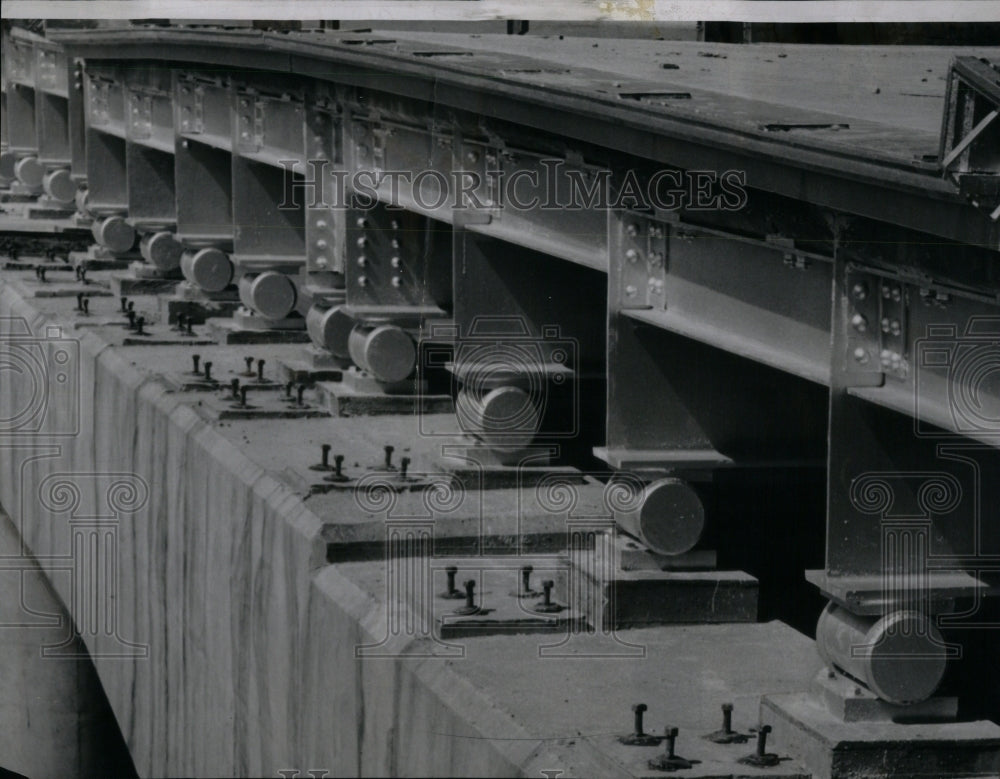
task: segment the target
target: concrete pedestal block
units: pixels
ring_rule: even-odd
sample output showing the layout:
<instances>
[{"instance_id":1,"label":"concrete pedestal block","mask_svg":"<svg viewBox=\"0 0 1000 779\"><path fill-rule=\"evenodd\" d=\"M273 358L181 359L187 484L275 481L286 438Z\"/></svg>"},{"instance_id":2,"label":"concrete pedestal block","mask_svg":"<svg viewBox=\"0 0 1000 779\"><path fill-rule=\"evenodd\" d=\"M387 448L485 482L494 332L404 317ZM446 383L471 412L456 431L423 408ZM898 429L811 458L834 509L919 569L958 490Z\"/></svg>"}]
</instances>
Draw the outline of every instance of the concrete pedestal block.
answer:
<instances>
[{"instance_id":1,"label":"concrete pedestal block","mask_svg":"<svg viewBox=\"0 0 1000 779\"><path fill-rule=\"evenodd\" d=\"M891 722L845 722L832 714L816 695L809 693L792 693L763 697L760 708L760 723L772 726L772 738L769 742L778 753L790 755L803 763L816 779L855 779L863 777L874 779L910 779L921 776L943 779L978 777L995 777L1000 774L1000 726L988 721L902 724Z\"/></svg>"}]
</instances>

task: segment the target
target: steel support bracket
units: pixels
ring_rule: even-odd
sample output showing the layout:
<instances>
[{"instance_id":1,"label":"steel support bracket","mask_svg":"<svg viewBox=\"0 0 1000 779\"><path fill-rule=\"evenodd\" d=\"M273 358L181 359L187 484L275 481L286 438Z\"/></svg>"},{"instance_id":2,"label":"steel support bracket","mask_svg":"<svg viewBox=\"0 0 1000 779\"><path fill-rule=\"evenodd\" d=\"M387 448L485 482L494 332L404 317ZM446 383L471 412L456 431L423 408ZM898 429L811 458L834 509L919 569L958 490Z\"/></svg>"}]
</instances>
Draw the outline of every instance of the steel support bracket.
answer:
<instances>
[{"instance_id":1,"label":"steel support bracket","mask_svg":"<svg viewBox=\"0 0 1000 779\"><path fill-rule=\"evenodd\" d=\"M843 325L846 329L845 338L844 371L861 379L856 383L861 386L880 386L886 374L901 379L909 378L911 370L907 331L909 308L909 294L907 285L889 275L849 263L846 268L845 288L847 292L846 299L841 302L844 307Z\"/></svg>"},{"instance_id":2,"label":"steel support bracket","mask_svg":"<svg viewBox=\"0 0 1000 779\"><path fill-rule=\"evenodd\" d=\"M111 84L103 79L91 77L89 81L88 96L88 104L89 124L96 126L104 126L110 121L110 98Z\"/></svg>"},{"instance_id":3,"label":"steel support bracket","mask_svg":"<svg viewBox=\"0 0 1000 779\"><path fill-rule=\"evenodd\" d=\"M665 292L665 280L669 258L669 240L672 228L669 224L635 212L622 212L616 226L616 235L612 235L612 269L618 276L619 299L615 304L616 309L654 309L661 310L666 307Z\"/></svg>"},{"instance_id":4,"label":"steel support bracket","mask_svg":"<svg viewBox=\"0 0 1000 779\"><path fill-rule=\"evenodd\" d=\"M944 117L941 134L939 156L942 174L953 182L970 202L987 213L992 222L1000 221L1000 114L1000 65L983 58L969 57L956 57L952 62L948 77Z\"/></svg>"},{"instance_id":5,"label":"steel support bracket","mask_svg":"<svg viewBox=\"0 0 1000 779\"><path fill-rule=\"evenodd\" d=\"M199 134L204 131L204 86L190 82L183 82L178 90L177 104L179 115L181 133Z\"/></svg>"},{"instance_id":6,"label":"steel support bracket","mask_svg":"<svg viewBox=\"0 0 1000 779\"><path fill-rule=\"evenodd\" d=\"M135 140L142 140L149 139L152 135L152 95L141 90L131 89L127 91L127 105L128 119L126 127L127 138Z\"/></svg>"}]
</instances>

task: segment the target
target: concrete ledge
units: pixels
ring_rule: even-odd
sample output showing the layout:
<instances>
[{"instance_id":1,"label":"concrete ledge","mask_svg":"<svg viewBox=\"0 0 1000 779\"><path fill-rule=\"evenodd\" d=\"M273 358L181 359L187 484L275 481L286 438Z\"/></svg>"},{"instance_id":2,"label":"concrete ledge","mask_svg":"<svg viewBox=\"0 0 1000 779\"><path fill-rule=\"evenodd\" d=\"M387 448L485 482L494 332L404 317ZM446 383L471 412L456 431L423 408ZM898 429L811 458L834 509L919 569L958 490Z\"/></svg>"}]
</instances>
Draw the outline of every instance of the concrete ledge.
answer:
<instances>
[{"instance_id":1,"label":"concrete ledge","mask_svg":"<svg viewBox=\"0 0 1000 779\"><path fill-rule=\"evenodd\" d=\"M630 775L635 769L594 735L628 729L628 704L648 696L656 703L657 728L669 721L695 733L714 731L720 700L735 699L740 712L756 712L761 693L801 689L820 665L809 641L779 624L676 627L586 636L475 636L442 648L431 636L392 629L419 617L388 590L386 559L328 564L329 545L339 536L375 541L384 534L383 519L362 515L351 496L310 495L288 471L313 461L317 437L350 452L359 429L379 442L391 420L213 420L198 409L196 393L174 393L160 374L170 353L178 371L187 366L171 347L112 347L105 339L120 334L70 328L72 299L25 300L0 280L0 333L31 334L40 344L50 326L63 324L59 339L75 344L76 390L48 393L40 430L5 435L0 447L0 496L81 631L140 776L273 776L282 770L323 769L335 775L534 775L549 769L580 776ZM98 575L113 560L117 579L103 582L114 623L88 611L71 572ZM0 418L11 419L41 390L0 372ZM505 490L484 492L482 526L502 540L500 519L510 516L511 495ZM736 773L735 753L719 751L712 764ZM81 554L80 540L103 540L94 553ZM566 529L562 517L554 516L543 534Z\"/></svg>"},{"instance_id":2,"label":"concrete ledge","mask_svg":"<svg viewBox=\"0 0 1000 779\"><path fill-rule=\"evenodd\" d=\"M454 697L431 693L401 657L372 663L354 659L355 646L378 641L363 625L384 611L374 594L364 594L325 565L326 551L321 522L288 487L265 472L152 375L140 369L91 331L79 336L79 395L73 399L53 394L45 411L47 430L70 430L68 436L45 432L5 439L0 478L0 498L9 504L24 539L35 551L87 640L95 665L140 776L275 775L279 769L321 767L338 774L447 773L510 775L517 768L472 737L423 751L399 719L410 708L422 730L432 709L443 732L476 731L453 713ZM107 517L113 533L116 568L115 631L110 635L87 635L88 615L82 611L70 577L53 576L58 565L81 565L73 556L71 520L87 515ZM59 319L41 314L0 281L0 316L12 317L36 336ZM27 404L36 388L13 382L6 371L0 387L0 409L7 419ZM43 495L47 480L61 473L76 484L77 494L65 511ZM127 476L137 493L129 510L115 512L107 507L114 481ZM362 699L348 709L336 703L343 698ZM413 742L412 753L392 746Z\"/></svg>"},{"instance_id":3,"label":"concrete ledge","mask_svg":"<svg viewBox=\"0 0 1000 779\"><path fill-rule=\"evenodd\" d=\"M761 723L772 725L774 745L799 757L817 779L891 779L996 777L1000 772L1000 726L986 721L946 723L902 724L885 722L844 723L829 712L812 693L765 696L761 704Z\"/></svg>"}]
</instances>

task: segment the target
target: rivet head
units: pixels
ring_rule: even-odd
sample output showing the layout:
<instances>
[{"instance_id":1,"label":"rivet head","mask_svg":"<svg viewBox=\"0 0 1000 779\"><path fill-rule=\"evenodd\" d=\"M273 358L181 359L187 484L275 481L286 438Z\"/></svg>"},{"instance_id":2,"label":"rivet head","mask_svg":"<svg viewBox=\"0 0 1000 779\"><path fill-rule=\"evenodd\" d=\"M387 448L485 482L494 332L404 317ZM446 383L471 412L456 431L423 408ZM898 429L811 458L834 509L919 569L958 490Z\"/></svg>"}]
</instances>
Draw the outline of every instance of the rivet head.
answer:
<instances>
[{"instance_id":1,"label":"rivet head","mask_svg":"<svg viewBox=\"0 0 1000 779\"><path fill-rule=\"evenodd\" d=\"M854 299L861 301L867 299L869 291L868 289L868 285L863 282L856 282L852 287L852 291L851 293Z\"/></svg>"},{"instance_id":2,"label":"rivet head","mask_svg":"<svg viewBox=\"0 0 1000 779\"><path fill-rule=\"evenodd\" d=\"M855 313L851 320L851 323L855 330L861 333L867 332L867 320L865 316L859 313Z\"/></svg>"},{"instance_id":3,"label":"rivet head","mask_svg":"<svg viewBox=\"0 0 1000 779\"><path fill-rule=\"evenodd\" d=\"M861 347L857 347L854 351L853 354L855 361L861 364L866 364L869 362L870 358L869 354L867 350Z\"/></svg>"},{"instance_id":4,"label":"rivet head","mask_svg":"<svg viewBox=\"0 0 1000 779\"><path fill-rule=\"evenodd\" d=\"M633 249L628 249L625 254L626 259L631 263L635 263L638 258L638 253Z\"/></svg>"}]
</instances>

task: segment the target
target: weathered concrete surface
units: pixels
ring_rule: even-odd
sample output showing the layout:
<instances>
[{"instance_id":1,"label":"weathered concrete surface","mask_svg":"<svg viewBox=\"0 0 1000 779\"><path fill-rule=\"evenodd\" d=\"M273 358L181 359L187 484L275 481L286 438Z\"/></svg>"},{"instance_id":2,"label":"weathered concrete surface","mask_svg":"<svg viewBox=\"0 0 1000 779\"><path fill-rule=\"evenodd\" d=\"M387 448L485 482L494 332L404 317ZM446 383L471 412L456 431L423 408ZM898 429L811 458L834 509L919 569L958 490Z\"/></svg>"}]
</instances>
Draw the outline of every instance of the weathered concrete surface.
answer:
<instances>
[{"instance_id":1,"label":"weathered concrete surface","mask_svg":"<svg viewBox=\"0 0 1000 779\"><path fill-rule=\"evenodd\" d=\"M103 517L114 530L112 549L118 576L112 605L117 625L110 635L75 600L71 577L52 576L53 584L82 629L99 628L86 641L139 773L145 776L273 775L280 769L321 765L339 773L384 773L384 739L401 707L391 704L408 687L381 663L370 666L351 663L355 643L372 643L356 620L376 608L374 602L347 613L340 606L360 597L347 580L318 598L311 579L326 557L320 521L295 497L162 387L106 347L96 333L79 334L79 398L51 392L45 413L47 430L73 431L79 418L79 434L7 436L0 469L0 493L35 553L99 577L104 570L71 546L70 518ZM470 740L452 742L447 750L413 751L401 761L407 773L429 774L443 761L461 772L509 775L514 766ZM32 383L17 380L8 371L0 375L0 416L9 419L31 404ZM45 319L5 287L0 288L0 316L18 318L43 336ZM364 690L364 718L335 704L336 696ZM436 701L443 732L461 730L446 702ZM434 704L413 679L413 706ZM59 481L75 484L60 495L51 494Z\"/></svg>"},{"instance_id":2,"label":"weathered concrete surface","mask_svg":"<svg viewBox=\"0 0 1000 779\"><path fill-rule=\"evenodd\" d=\"M169 392L158 377L166 347L110 348L104 331L66 329L63 334L79 341L79 391L49 392L42 434L5 435L0 460L0 500L4 501L83 634L140 776L276 775L283 769L322 769L338 775L508 775L554 768L572 775L646 773L636 753L618 754L612 735L630 725L627 704L645 697L681 728L715 730L719 699L734 696L741 712L752 712L761 693L802 689L820 663L808 640L777 624L653 629L621 633L651 647L643 659L626 660L585 653L574 659L539 658L538 636L495 636L464 640L463 658L434 656L441 648L419 635L397 634L385 645L386 627L399 608L386 594L384 560L327 565L327 524L359 508L348 499L315 501L293 487L285 471L315 461L288 430L278 439L278 421L218 423L197 407L197 399ZM6 333L20 322L40 338L52 322L69 322L73 300L24 301L0 281L0 313ZM31 405L32 384L0 370L0 420ZM336 440L342 420L293 420L315 440ZM358 656L357 648L367 644L384 657ZM578 731L594 738L551 738ZM725 753L731 774L739 754ZM781 775L795 775L795 766L785 763Z\"/></svg>"},{"instance_id":3,"label":"weathered concrete surface","mask_svg":"<svg viewBox=\"0 0 1000 779\"><path fill-rule=\"evenodd\" d=\"M0 724L0 776L4 769L35 779L55 779L68 776L98 779L135 776L130 757L85 646L78 639L64 645L73 630L67 612L30 552L21 546L18 530L0 508Z\"/></svg>"},{"instance_id":4,"label":"weathered concrete surface","mask_svg":"<svg viewBox=\"0 0 1000 779\"><path fill-rule=\"evenodd\" d=\"M817 779L912 779L916 777L982 777L990 779L1000 775L1000 727L989 721L961 722L844 722L828 711L815 695L807 693L766 696L761 705L761 721L772 726L775 742L795 751Z\"/></svg>"}]
</instances>

